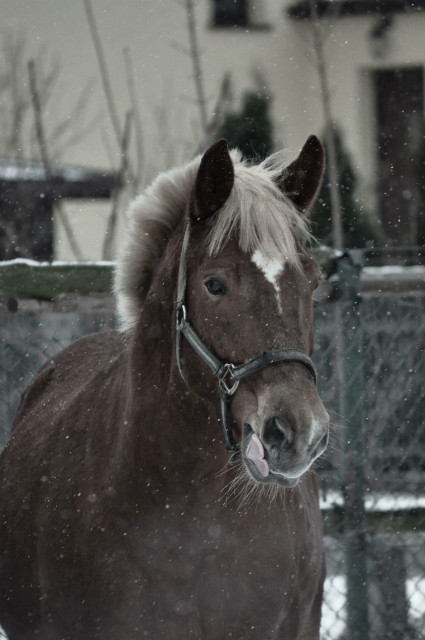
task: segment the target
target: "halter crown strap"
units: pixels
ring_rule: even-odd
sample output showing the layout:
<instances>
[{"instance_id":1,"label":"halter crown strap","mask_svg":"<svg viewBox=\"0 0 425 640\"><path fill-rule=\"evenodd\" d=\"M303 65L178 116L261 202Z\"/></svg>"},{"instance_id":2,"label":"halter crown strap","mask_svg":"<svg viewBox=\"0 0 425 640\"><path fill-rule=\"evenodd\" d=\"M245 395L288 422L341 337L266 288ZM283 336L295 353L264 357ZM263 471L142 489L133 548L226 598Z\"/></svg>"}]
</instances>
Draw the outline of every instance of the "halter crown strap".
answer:
<instances>
[{"instance_id":1,"label":"halter crown strap","mask_svg":"<svg viewBox=\"0 0 425 640\"><path fill-rule=\"evenodd\" d=\"M182 245L179 265L177 289L176 322L176 326L177 330L176 335L176 357L179 373L184 381L184 376L181 363L181 356L182 328L186 321L185 295L186 289L186 257L190 234L189 225L187 225L184 236Z\"/></svg>"},{"instance_id":2,"label":"halter crown strap","mask_svg":"<svg viewBox=\"0 0 425 640\"><path fill-rule=\"evenodd\" d=\"M223 362L205 345L188 321L186 315L185 299L186 285L186 257L190 234L188 225L186 229L183 241L179 266L177 290L176 343L176 356L179 372L184 381L181 359L181 350L182 336L184 336L195 351L208 366L218 379L220 389L222 417L219 423L221 435L227 451L232 452L237 452L239 447L228 424L228 417L230 401L242 379L274 364L285 362L298 363L307 367L316 383L317 376L314 364L307 354L301 350L289 348L266 351L242 364L238 365Z\"/></svg>"}]
</instances>

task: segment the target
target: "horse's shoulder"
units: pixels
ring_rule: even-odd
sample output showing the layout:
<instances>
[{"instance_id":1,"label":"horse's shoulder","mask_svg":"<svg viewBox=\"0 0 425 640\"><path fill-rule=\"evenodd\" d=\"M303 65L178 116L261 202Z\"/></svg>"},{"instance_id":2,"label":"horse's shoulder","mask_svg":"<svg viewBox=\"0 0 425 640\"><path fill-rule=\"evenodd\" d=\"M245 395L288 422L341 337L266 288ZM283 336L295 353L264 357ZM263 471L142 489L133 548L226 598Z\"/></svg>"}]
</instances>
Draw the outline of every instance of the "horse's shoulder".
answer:
<instances>
[{"instance_id":1,"label":"horse's shoulder","mask_svg":"<svg viewBox=\"0 0 425 640\"><path fill-rule=\"evenodd\" d=\"M88 335L80 338L61 351L52 358L52 362L58 364L69 360L74 361L81 356L86 358L92 356L103 359L102 356L106 359L111 357L117 355L125 349L126 345L125 334L117 331L106 331Z\"/></svg>"},{"instance_id":2,"label":"horse's shoulder","mask_svg":"<svg viewBox=\"0 0 425 640\"><path fill-rule=\"evenodd\" d=\"M84 380L95 375L118 357L126 347L125 335L116 331L109 331L89 335L79 339L47 360L30 383L23 395L14 421L12 425L12 432L23 419L38 402L43 402L49 393L64 393L63 385L73 386L73 382L82 385ZM58 388L59 384L62 388L60 392Z\"/></svg>"},{"instance_id":3,"label":"horse's shoulder","mask_svg":"<svg viewBox=\"0 0 425 640\"><path fill-rule=\"evenodd\" d=\"M72 343L67 347L52 357L40 371L40 375L44 373L45 369L50 370L54 369L60 376L74 375L79 369L83 369L83 372L78 371L78 375L84 374L84 370L91 371L98 368L100 369L120 355L126 349L126 342L124 334L117 331L108 331L88 335L81 338Z\"/></svg>"}]
</instances>

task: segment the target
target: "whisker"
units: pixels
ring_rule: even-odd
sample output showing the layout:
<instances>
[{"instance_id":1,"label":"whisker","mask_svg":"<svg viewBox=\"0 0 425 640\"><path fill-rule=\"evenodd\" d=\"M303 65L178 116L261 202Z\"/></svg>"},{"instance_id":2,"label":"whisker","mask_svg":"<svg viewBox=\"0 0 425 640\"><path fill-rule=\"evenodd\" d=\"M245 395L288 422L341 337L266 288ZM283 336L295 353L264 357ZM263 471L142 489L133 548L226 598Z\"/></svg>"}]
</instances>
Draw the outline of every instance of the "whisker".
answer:
<instances>
[{"instance_id":1,"label":"whisker","mask_svg":"<svg viewBox=\"0 0 425 640\"><path fill-rule=\"evenodd\" d=\"M223 467L214 474L214 478L215 476L217 478L229 473L229 471L234 469L237 468L238 464L229 465L229 462L226 462Z\"/></svg>"},{"instance_id":2,"label":"whisker","mask_svg":"<svg viewBox=\"0 0 425 640\"><path fill-rule=\"evenodd\" d=\"M342 433L341 432L334 429L334 425L331 425L331 427L329 431L329 440L333 442L333 443L337 443L338 445L342 445L344 441L344 437Z\"/></svg>"},{"instance_id":3,"label":"whisker","mask_svg":"<svg viewBox=\"0 0 425 640\"><path fill-rule=\"evenodd\" d=\"M344 416L335 411L331 409L327 408L327 410L328 414L332 414L341 419L344 420Z\"/></svg>"},{"instance_id":4,"label":"whisker","mask_svg":"<svg viewBox=\"0 0 425 640\"><path fill-rule=\"evenodd\" d=\"M223 487L222 491L224 499L224 505L226 506L230 504L234 501L238 499L239 495L242 493L244 488L243 485L245 481L245 475L242 468L242 465L238 465L238 469L235 469L236 475Z\"/></svg>"},{"instance_id":5,"label":"whisker","mask_svg":"<svg viewBox=\"0 0 425 640\"><path fill-rule=\"evenodd\" d=\"M267 502L269 506L269 510L274 507L277 499L281 496L285 496L286 492L285 488L276 483L259 483L250 476L247 471L242 462L230 470L235 472L233 477L229 481L221 490L222 494L221 499L226 507L234 503L237 512L247 511L261 503ZM222 469L219 474L223 475Z\"/></svg>"}]
</instances>

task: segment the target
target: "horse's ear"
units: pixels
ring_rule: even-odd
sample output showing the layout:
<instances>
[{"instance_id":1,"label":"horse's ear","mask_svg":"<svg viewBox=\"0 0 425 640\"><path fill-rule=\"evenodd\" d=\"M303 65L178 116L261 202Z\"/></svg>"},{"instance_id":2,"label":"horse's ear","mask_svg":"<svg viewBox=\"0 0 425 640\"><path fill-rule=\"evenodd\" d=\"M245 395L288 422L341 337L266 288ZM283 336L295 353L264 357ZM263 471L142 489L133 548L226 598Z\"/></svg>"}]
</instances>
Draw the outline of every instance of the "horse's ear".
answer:
<instances>
[{"instance_id":1,"label":"horse's ear","mask_svg":"<svg viewBox=\"0 0 425 640\"><path fill-rule=\"evenodd\" d=\"M233 186L234 178L234 170L232 161L229 153L227 141L224 139L220 139L209 148L202 157L195 184L194 207L191 215L195 219L205 219L213 214L224 205L230 194Z\"/></svg>"},{"instance_id":2,"label":"horse's ear","mask_svg":"<svg viewBox=\"0 0 425 640\"><path fill-rule=\"evenodd\" d=\"M279 181L279 185L281 189L292 201L300 212L306 212L310 208L314 201L321 184L325 163L325 157L322 145L316 136L312 135L307 139L297 159L292 162L284 171Z\"/></svg>"}]
</instances>

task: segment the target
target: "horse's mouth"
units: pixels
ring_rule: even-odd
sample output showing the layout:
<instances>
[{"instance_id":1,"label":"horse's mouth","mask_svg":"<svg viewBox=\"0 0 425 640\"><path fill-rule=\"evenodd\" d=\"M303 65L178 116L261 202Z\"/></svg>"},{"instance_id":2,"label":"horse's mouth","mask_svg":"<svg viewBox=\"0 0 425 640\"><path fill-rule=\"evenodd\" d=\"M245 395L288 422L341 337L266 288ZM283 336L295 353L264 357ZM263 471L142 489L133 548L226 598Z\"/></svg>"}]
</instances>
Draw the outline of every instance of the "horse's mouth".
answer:
<instances>
[{"instance_id":1,"label":"horse's mouth","mask_svg":"<svg viewBox=\"0 0 425 640\"><path fill-rule=\"evenodd\" d=\"M244 429L244 437L241 451L243 461L248 472L251 477L258 482L263 483L276 483L288 488L295 487L306 469L303 469L301 473L297 474L293 473L287 473L275 467L271 464L267 450L256 433L253 430L249 424L245 424Z\"/></svg>"}]
</instances>

